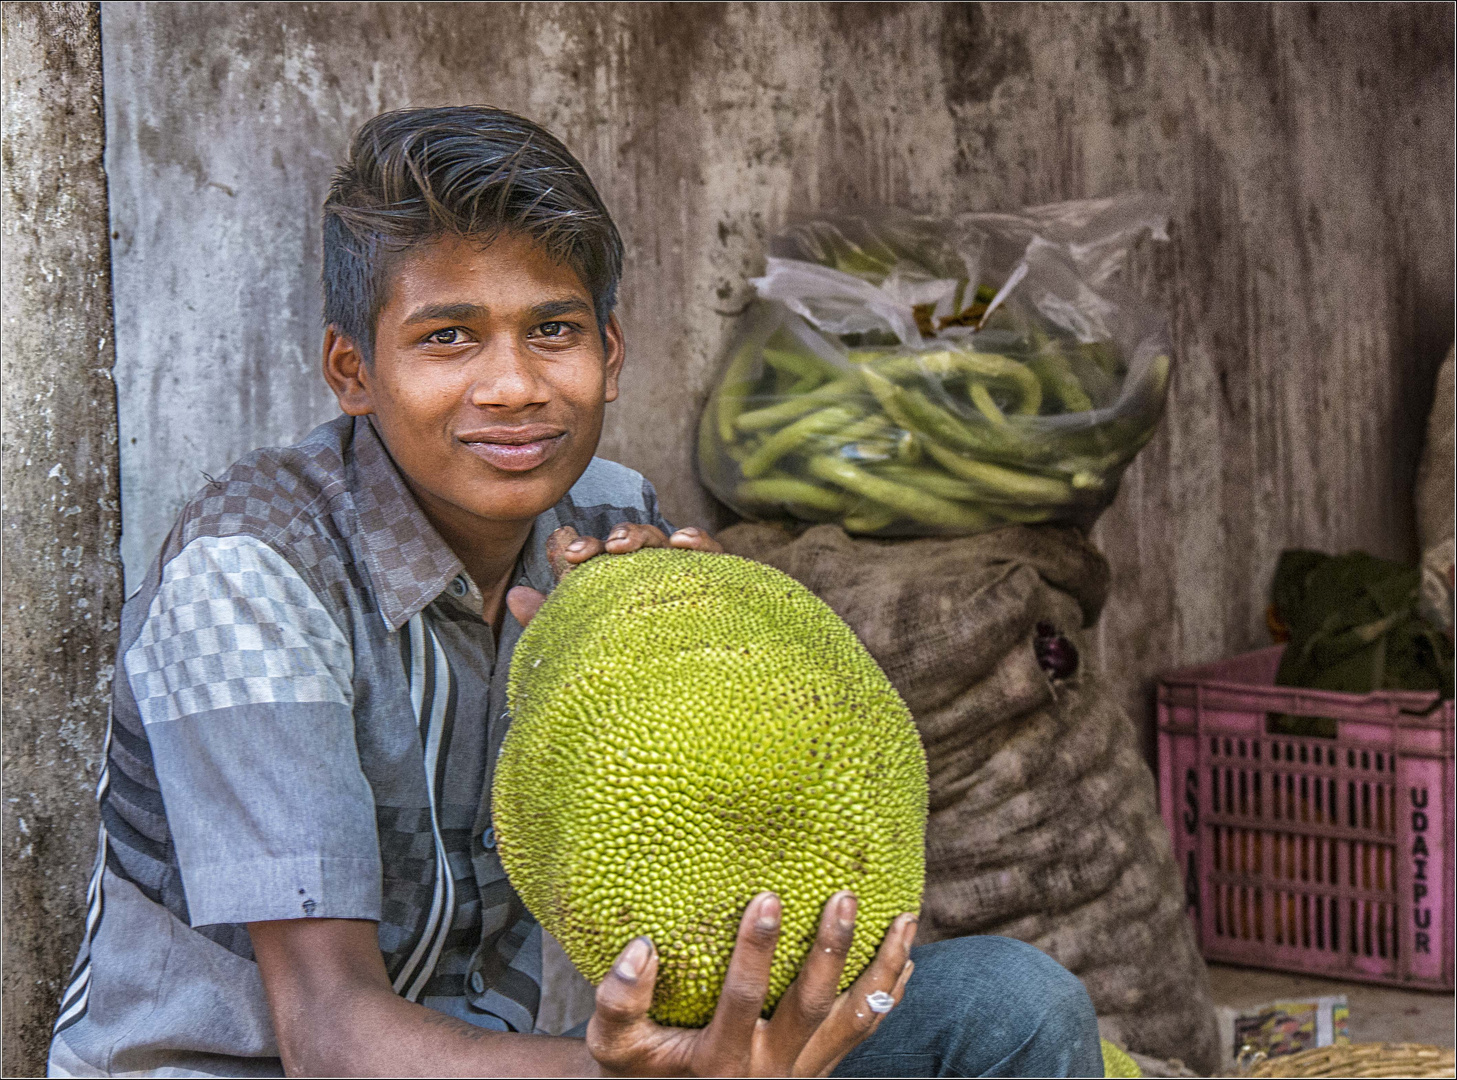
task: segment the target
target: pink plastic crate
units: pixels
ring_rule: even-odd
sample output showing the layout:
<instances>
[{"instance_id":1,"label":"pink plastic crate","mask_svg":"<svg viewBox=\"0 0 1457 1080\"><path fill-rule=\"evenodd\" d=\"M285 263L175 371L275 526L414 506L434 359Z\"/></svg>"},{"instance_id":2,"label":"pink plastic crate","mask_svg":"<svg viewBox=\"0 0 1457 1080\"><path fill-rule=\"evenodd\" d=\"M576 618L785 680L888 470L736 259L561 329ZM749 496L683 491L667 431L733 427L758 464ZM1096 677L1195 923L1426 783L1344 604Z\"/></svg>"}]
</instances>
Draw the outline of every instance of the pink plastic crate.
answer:
<instances>
[{"instance_id":1,"label":"pink plastic crate","mask_svg":"<svg viewBox=\"0 0 1457 1080\"><path fill-rule=\"evenodd\" d=\"M1158 686L1159 797L1203 953L1207 959L1347 979L1446 990L1453 989L1453 705L1431 693L1383 692L1361 695L1273 686L1282 646L1165 676ZM1267 716L1273 713L1335 720L1336 738L1270 735Z\"/></svg>"}]
</instances>

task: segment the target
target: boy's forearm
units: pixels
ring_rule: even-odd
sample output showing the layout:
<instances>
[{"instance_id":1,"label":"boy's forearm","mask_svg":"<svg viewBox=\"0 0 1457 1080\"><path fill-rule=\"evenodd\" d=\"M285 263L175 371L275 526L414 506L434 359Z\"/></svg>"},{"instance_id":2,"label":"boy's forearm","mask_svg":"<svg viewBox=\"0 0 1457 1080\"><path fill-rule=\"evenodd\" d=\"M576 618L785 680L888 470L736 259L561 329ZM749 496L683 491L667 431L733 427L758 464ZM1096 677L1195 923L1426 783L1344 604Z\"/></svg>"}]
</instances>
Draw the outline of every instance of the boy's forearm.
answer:
<instances>
[{"instance_id":1,"label":"boy's forearm","mask_svg":"<svg viewBox=\"0 0 1457 1080\"><path fill-rule=\"evenodd\" d=\"M279 1032L280 1049L288 1076L421 1076L425 1077L560 1076L592 1076L601 1075L583 1040L491 1031L404 1000L390 991L373 987L298 1007Z\"/></svg>"},{"instance_id":2,"label":"boy's forearm","mask_svg":"<svg viewBox=\"0 0 1457 1080\"><path fill-rule=\"evenodd\" d=\"M344 919L302 919L248 924L285 1071L291 1076L597 1076L601 1072L582 1040L494 1031L478 1027L406 1000L393 992L378 945L376 922Z\"/></svg>"}]
</instances>

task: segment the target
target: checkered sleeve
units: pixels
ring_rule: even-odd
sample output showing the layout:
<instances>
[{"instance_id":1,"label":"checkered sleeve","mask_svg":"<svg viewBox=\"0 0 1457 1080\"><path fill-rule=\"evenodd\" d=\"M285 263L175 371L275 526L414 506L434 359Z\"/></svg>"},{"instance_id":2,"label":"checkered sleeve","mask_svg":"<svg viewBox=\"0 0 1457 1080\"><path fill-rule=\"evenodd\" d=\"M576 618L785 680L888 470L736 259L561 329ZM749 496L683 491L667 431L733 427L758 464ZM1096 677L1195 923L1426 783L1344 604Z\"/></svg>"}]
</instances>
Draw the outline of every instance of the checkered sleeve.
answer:
<instances>
[{"instance_id":1,"label":"checkered sleeve","mask_svg":"<svg viewBox=\"0 0 1457 1080\"><path fill-rule=\"evenodd\" d=\"M193 926L311 917L381 918L381 867L372 790L360 767L352 710L353 651L341 628L292 565L270 546L250 536L195 538L165 566L140 633L124 656L124 668L146 729Z\"/></svg>"}]
</instances>

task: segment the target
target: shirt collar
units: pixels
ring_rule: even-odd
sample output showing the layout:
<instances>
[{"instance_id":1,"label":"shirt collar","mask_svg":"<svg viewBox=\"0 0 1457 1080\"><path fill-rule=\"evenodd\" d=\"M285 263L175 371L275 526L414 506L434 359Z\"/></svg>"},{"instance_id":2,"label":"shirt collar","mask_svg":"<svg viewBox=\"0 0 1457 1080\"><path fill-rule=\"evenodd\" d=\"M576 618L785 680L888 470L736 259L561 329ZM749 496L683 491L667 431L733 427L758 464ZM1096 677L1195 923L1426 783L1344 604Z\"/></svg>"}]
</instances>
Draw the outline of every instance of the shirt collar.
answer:
<instances>
[{"instance_id":1,"label":"shirt collar","mask_svg":"<svg viewBox=\"0 0 1457 1080\"><path fill-rule=\"evenodd\" d=\"M359 521L360 541L381 614L391 631L395 631L437 597L465 567L432 526L410 492L369 418L356 416L351 446L349 483Z\"/></svg>"},{"instance_id":2,"label":"shirt collar","mask_svg":"<svg viewBox=\"0 0 1457 1080\"><path fill-rule=\"evenodd\" d=\"M453 580L464 572L464 566L426 518L368 417L355 417L348 480L358 517L360 542L382 618L391 631L395 631L444 592ZM521 573L517 581L549 594L555 583L545 552L545 539L563 523L555 506L537 517L520 560Z\"/></svg>"}]
</instances>

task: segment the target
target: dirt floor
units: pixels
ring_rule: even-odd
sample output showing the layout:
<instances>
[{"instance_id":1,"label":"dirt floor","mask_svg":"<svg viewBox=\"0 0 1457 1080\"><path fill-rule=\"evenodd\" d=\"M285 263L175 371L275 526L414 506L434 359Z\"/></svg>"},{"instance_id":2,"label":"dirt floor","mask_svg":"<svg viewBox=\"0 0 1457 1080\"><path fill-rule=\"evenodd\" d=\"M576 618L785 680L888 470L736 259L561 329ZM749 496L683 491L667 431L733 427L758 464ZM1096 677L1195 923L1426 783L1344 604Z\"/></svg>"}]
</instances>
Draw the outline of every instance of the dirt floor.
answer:
<instances>
[{"instance_id":1,"label":"dirt floor","mask_svg":"<svg viewBox=\"0 0 1457 1080\"><path fill-rule=\"evenodd\" d=\"M1210 963L1209 967L1215 1005L1237 1009L1281 999L1345 995L1349 1005L1349 1031L1352 1042L1414 1042L1447 1047L1454 1047L1454 995L1335 980Z\"/></svg>"}]
</instances>

